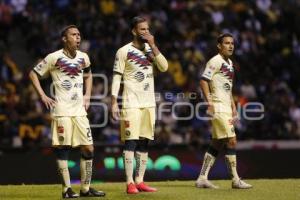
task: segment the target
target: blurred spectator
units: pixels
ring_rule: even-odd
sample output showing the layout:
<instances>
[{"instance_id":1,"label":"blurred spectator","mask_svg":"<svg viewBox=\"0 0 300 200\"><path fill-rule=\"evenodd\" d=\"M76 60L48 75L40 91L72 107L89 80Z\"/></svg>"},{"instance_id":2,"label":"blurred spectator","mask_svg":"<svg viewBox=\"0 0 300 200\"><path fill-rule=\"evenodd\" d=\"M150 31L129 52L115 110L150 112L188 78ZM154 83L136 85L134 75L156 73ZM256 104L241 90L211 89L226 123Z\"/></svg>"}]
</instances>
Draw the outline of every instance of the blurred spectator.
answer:
<instances>
[{"instance_id":1,"label":"blurred spectator","mask_svg":"<svg viewBox=\"0 0 300 200\"><path fill-rule=\"evenodd\" d=\"M299 9L300 3L294 0L280 1L263 0L243 1L215 0L211 1L179 0L166 1L154 0L150 1L114 0L89 1L79 0L46 1L18 0L0 0L0 145L12 146L33 145L32 141L46 146L49 141L49 116L32 89L27 78L27 72L39 58L44 56L61 45L54 41L59 37L59 29L66 24L77 24L86 40L82 42L82 49L90 55L93 72L105 75L110 82L115 50L130 38L126 21L136 15L143 13L152 20L151 31L159 42L161 50L169 60L169 71L162 76L156 75L156 89L161 97L158 103L190 103L195 111L189 111L187 107L176 105L176 109L164 112L161 121L157 121L156 134L158 143L170 145L176 143L200 145L209 140L210 124L194 115L191 120L174 120L173 113L186 117L190 112L196 113L196 107L202 112L203 108L196 105L202 100L198 84L205 60L213 55L216 51L214 38L222 32L231 32L236 38L236 52L237 56L233 58L238 75L234 78L237 84L234 90L236 101L240 106L240 111L244 112L246 104L256 101L264 105L264 118L256 121L247 120L242 114L237 129L237 134L240 139L300 139L300 81L299 77L300 71L300 27L296 24L300 19ZM93 133L96 143L117 143L118 131L115 124L108 120L107 126L93 129ZM89 116L92 123L99 123L109 116L104 106L91 106ZM97 98L92 101L105 105L109 103L109 96L99 98L105 91L106 84L95 79L93 93ZM182 95L194 94L195 98L182 99Z\"/></svg>"}]
</instances>

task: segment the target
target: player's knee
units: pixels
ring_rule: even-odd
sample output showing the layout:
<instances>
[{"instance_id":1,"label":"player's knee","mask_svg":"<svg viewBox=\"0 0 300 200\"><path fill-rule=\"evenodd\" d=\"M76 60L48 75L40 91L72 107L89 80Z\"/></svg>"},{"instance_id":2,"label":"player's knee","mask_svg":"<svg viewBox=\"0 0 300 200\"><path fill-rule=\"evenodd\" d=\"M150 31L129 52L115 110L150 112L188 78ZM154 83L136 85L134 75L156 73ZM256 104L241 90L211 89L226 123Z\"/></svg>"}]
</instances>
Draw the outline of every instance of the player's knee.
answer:
<instances>
[{"instance_id":1,"label":"player's knee","mask_svg":"<svg viewBox=\"0 0 300 200\"><path fill-rule=\"evenodd\" d=\"M224 146L224 142L220 140L215 140L213 141L212 141L209 147L210 148L214 149L219 152L220 151L222 150Z\"/></svg>"},{"instance_id":2,"label":"player's knee","mask_svg":"<svg viewBox=\"0 0 300 200\"><path fill-rule=\"evenodd\" d=\"M237 143L236 139L230 139L227 144L227 148L232 148L232 149L236 147Z\"/></svg>"},{"instance_id":3,"label":"player's knee","mask_svg":"<svg viewBox=\"0 0 300 200\"><path fill-rule=\"evenodd\" d=\"M207 152L215 157L217 157L219 153L219 150L214 147L211 145L210 145L207 151Z\"/></svg>"},{"instance_id":4,"label":"player's knee","mask_svg":"<svg viewBox=\"0 0 300 200\"><path fill-rule=\"evenodd\" d=\"M69 152L70 152L70 148L54 148L54 152L58 160L68 160Z\"/></svg>"},{"instance_id":5,"label":"player's knee","mask_svg":"<svg viewBox=\"0 0 300 200\"><path fill-rule=\"evenodd\" d=\"M94 155L94 152L89 150L84 150L86 151L81 151L81 158L86 159L84 160L89 160L93 159Z\"/></svg>"},{"instance_id":6,"label":"player's knee","mask_svg":"<svg viewBox=\"0 0 300 200\"><path fill-rule=\"evenodd\" d=\"M228 155L236 155L236 149L234 148L227 147L225 150L225 154Z\"/></svg>"},{"instance_id":7,"label":"player's knee","mask_svg":"<svg viewBox=\"0 0 300 200\"><path fill-rule=\"evenodd\" d=\"M139 140L137 145L136 150L140 152L148 152L148 148L149 140L147 139L142 139L144 140Z\"/></svg>"},{"instance_id":8,"label":"player's knee","mask_svg":"<svg viewBox=\"0 0 300 200\"><path fill-rule=\"evenodd\" d=\"M135 140L127 140L125 141L124 150L127 151L135 151L135 150L137 146L137 141Z\"/></svg>"}]
</instances>

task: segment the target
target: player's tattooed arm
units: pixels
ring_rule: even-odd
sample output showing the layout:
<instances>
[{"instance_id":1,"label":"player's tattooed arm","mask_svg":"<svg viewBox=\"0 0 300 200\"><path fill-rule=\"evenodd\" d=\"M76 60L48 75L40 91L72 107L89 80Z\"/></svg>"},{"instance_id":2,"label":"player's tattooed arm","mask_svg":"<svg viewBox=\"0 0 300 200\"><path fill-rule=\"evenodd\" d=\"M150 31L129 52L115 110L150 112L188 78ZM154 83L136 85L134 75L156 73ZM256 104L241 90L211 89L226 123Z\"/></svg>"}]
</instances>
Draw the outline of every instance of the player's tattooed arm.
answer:
<instances>
[{"instance_id":1,"label":"player's tattooed arm","mask_svg":"<svg viewBox=\"0 0 300 200\"><path fill-rule=\"evenodd\" d=\"M150 33L146 33L140 36L149 44L149 45L152 50L152 51L155 57L156 56L160 54L160 52L157 46L156 47L154 36Z\"/></svg>"},{"instance_id":2,"label":"player's tattooed arm","mask_svg":"<svg viewBox=\"0 0 300 200\"><path fill-rule=\"evenodd\" d=\"M167 71L168 67L168 63L166 59L161 53L157 46L156 47L154 36L150 33L146 33L140 36L149 44L149 45L152 50L153 55L155 63L158 68L161 72L163 72Z\"/></svg>"}]
</instances>

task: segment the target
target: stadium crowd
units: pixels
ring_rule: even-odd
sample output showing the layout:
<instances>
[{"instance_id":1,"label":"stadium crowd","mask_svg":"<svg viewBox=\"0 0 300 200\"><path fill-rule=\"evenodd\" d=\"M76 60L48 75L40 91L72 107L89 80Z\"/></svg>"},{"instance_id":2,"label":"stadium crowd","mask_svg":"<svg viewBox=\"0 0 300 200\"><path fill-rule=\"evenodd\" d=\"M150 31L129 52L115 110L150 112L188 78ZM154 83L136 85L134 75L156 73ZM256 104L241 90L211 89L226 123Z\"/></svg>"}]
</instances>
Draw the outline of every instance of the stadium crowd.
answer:
<instances>
[{"instance_id":1,"label":"stadium crowd","mask_svg":"<svg viewBox=\"0 0 300 200\"><path fill-rule=\"evenodd\" d=\"M259 140L300 139L300 133L300 67L300 27L296 25L300 18L299 10L300 4L298 0L252 0L248 1L226 0L171 0L165 1L153 0L149 1L117 0L56 0L52 1L22 0L0 0L0 143L2 147L11 147L50 145L50 116L28 80L28 73L37 61L59 47L59 30L66 24L76 24L80 28L82 39L81 49L87 52L91 58L93 73L107 76L108 83L102 78L95 78L93 90L93 103L103 102L102 106L92 106L89 112L91 124L107 121L106 126L93 128L93 135L96 144L119 144L118 122L110 120L108 112L110 100L109 94L113 63L116 50L130 40L129 19L135 15L142 14L151 20L151 32L155 35L157 44L169 61L169 71L156 76L157 105L166 105L175 112L164 112L157 122L155 143L162 145L183 144L200 145L209 141L210 127L208 121L200 120L194 115L188 118L192 111L189 106L176 106L180 104L190 104L197 108L197 103L202 101L199 85L200 76L206 61L216 53L216 37L223 32L230 32L235 36L236 42L234 61L236 70L235 79L234 98L243 109L250 101L264 104L264 117L260 120L248 120L242 115L237 127L237 135L240 140ZM200 106L199 115L203 115L205 109ZM177 120L174 116L187 118L187 120ZM43 81L45 88L49 88L49 82ZM254 113L247 113L254 118ZM252 108L257 108L253 103Z\"/></svg>"}]
</instances>

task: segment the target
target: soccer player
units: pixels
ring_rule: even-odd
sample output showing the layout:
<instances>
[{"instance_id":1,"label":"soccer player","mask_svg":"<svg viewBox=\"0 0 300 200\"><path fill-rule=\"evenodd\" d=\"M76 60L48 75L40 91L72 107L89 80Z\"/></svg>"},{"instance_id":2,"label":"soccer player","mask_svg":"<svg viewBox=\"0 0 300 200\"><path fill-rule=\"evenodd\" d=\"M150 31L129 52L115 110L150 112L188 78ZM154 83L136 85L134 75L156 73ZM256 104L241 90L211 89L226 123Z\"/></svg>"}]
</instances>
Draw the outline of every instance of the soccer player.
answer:
<instances>
[{"instance_id":1,"label":"soccer player","mask_svg":"<svg viewBox=\"0 0 300 200\"><path fill-rule=\"evenodd\" d=\"M135 194L139 192L156 192L157 189L146 185L143 180L146 169L148 156L148 145L149 141L154 139L155 113L155 104L154 86L153 71L156 66L160 71L164 72L168 69L168 64L166 59L159 50L155 43L154 37L149 31L149 26L147 20L140 16L132 18L131 25L131 29L133 36L133 41L120 48L116 54L113 73L111 104L112 108L112 117L117 120L121 115L121 139L124 143L123 153L128 194ZM117 99L120 87L121 79L123 79L124 85L122 99L122 109L120 115ZM136 165L135 182L133 179L133 170L134 156L136 161Z\"/></svg>"},{"instance_id":2,"label":"soccer player","mask_svg":"<svg viewBox=\"0 0 300 200\"><path fill-rule=\"evenodd\" d=\"M236 146L237 142L234 128L234 124L238 118L235 104L232 95L232 88L234 73L234 68L232 62L229 57L233 54L234 48L234 39L232 35L228 33L226 33L219 36L217 40L217 46L219 53L212 58L207 62L206 67L202 75L202 79L200 80L200 84L205 100L208 105L207 112L212 118L212 141L207 151L204 156L204 159L201 171L195 185L199 188L219 188L208 181L208 174L215 161L218 154L221 150L225 150L225 157L229 172L232 178L232 188L241 189L247 189L253 187L241 180L237 173Z\"/></svg>"},{"instance_id":3,"label":"soccer player","mask_svg":"<svg viewBox=\"0 0 300 200\"><path fill-rule=\"evenodd\" d=\"M80 163L81 181L80 197L99 197L105 196L104 192L96 190L90 187L92 172L92 164L94 151L92 135L87 116L87 110L90 104L90 99L92 84L92 76L89 58L87 54L78 50L81 40L80 32L75 25L69 25L62 30L61 37L64 48L47 55L44 59L31 70L29 76L42 101L48 109L51 109L52 119L51 129L52 131L52 143L57 159L58 170L62 180L63 189L62 194L62 198L75 198L79 197L71 188L68 166L68 156L69 152L72 147L80 147L81 157ZM47 96L40 84L39 78L49 74L51 75L55 91L52 98ZM83 97L83 87L85 87L85 94Z\"/></svg>"}]
</instances>

